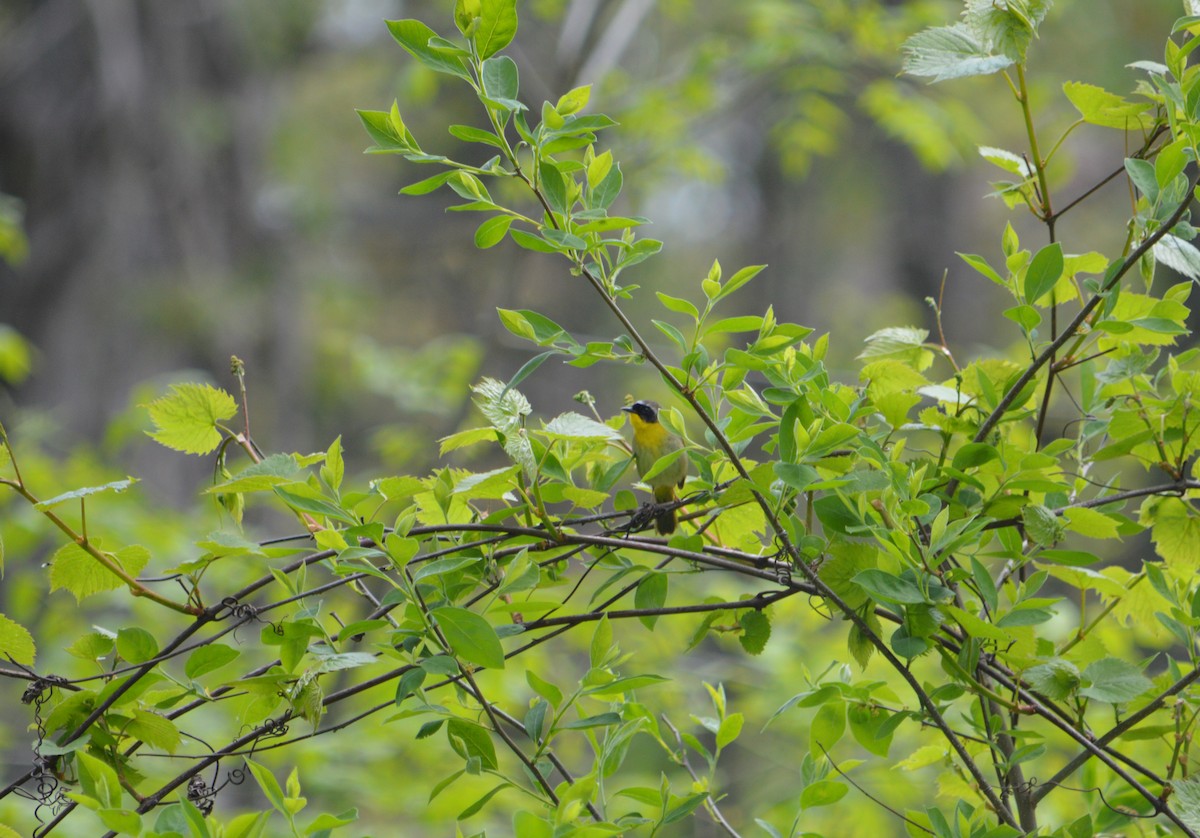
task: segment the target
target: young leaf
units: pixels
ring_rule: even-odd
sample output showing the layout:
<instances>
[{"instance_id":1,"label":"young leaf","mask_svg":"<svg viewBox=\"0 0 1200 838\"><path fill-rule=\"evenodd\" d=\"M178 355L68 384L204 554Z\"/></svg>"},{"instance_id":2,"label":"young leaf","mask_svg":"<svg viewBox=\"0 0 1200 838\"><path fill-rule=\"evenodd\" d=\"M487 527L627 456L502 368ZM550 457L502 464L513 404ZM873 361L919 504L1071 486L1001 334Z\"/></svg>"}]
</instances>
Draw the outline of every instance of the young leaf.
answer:
<instances>
[{"instance_id":1,"label":"young leaf","mask_svg":"<svg viewBox=\"0 0 1200 838\"><path fill-rule=\"evenodd\" d=\"M32 635L23 626L0 613L0 656L25 666L33 666L36 654L36 648Z\"/></svg>"},{"instance_id":2,"label":"young leaf","mask_svg":"<svg viewBox=\"0 0 1200 838\"><path fill-rule=\"evenodd\" d=\"M1115 704L1129 702L1153 687L1153 683L1145 676L1139 667L1123 659L1112 657L1106 657L1091 664L1084 670L1082 678L1090 685L1079 690L1079 695Z\"/></svg>"},{"instance_id":3,"label":"young leaf","mask_svg":"<svg viewBox=\"0 0 1200 838\"><path fill-rule=\"evenodd\" d=\"M221 443L222 435L216 425L233 417L237 412L237 404L233 397L225 391L203 384L187 384L172 385L170 394L155 401L148 406L149 415L156 429L148 434L165 447L185 453L201 455L209 453Z\"/></svg>"},{"instance_id":4,"label":"young leaf","mask_svg":"<svg viewBox=\"0 0 1200 838\"><path fill-rule=\"evenodd\" d=\"M903 71L916 76L929 77L935 82L975 75L983 75L997 72L1015 63L1012 57L1004 55L993 55L972 30L962 22L951 26L926 29L905 41L901 48L904 54Z\"/></svg>"},{"instance_id":5,"label":"young leaf","mask_svg":"<svg viewBox=\"0 0 1200 838\"><path fill-rule=\"evenodd\" d=\"M428 45L431 39L437 37L437 33L420 21L409 19L385 21L394 39L407 51L424 65L438 72L453 75L470 82L471 78L460 59L433 49Z\"/></svg>"}]
</instances>

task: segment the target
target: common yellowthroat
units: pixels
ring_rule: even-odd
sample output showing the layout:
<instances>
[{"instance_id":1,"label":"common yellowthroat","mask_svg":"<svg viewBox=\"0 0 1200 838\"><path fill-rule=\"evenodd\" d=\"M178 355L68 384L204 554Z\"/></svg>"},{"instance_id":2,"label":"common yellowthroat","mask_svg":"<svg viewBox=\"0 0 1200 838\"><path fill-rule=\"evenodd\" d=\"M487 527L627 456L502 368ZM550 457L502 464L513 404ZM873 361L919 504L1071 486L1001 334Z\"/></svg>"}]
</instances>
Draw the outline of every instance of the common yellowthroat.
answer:
<instances>
[{"instance_id":1,"label":"common yellowthroat","mask_svg":"<svg viewBox=\"0 0 1200 838\"><path fill-rule=\"evenodd\" d=\"M681 439L669 431L659 422L659 407L655 402L638 401L621 409L629 414L634 433L633 446L636 468L640 476L645 476L659 459L683 448ZM665 504L677 499L676 487L682 488L687 474L687 455L680 455L665 469L653 477L648 483L652 489L656 503ZM655 513L655 524L657 532L664 535L672 533L676 528L676 510L666 509Z\"/></svg>"}]
</instances>

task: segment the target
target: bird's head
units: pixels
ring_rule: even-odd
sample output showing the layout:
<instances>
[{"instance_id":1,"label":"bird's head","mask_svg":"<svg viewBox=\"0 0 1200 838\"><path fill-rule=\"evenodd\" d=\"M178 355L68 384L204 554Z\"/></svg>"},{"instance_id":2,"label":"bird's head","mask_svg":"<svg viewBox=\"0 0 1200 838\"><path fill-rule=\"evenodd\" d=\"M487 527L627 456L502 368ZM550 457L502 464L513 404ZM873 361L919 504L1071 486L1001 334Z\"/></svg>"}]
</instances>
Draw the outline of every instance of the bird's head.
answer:
<instances>
[{"instance_id":1,"label":"bird's head","mask_svg":"<svg viewBox=\"0 0 1200 838\"><path fill-rule=\"evenodd\" d=\"M659 406L654 402L640 400L620 409L625 412L629 413L634 419L646 424L653 424L658 423L658 416Z\"/></svg>"}]
</instances>

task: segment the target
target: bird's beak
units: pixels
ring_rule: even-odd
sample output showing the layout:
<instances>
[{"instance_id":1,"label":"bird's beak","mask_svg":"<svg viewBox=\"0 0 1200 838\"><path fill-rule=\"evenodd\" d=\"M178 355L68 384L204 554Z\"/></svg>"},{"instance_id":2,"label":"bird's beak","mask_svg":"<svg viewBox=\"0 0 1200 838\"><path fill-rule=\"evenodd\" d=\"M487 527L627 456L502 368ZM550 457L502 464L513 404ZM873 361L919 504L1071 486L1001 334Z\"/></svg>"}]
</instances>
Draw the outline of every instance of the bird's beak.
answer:
<instances>
[{"instance_id":1,"label":"bird's beak","mask_svg":"<svg viewBox=\"0 0 1200 838\"><path fill-rule=\"evenodd\" d=\"M633 408L630 406L622 406L621 411L629 413L633 413Z\"/></svg>"}]
</instances>

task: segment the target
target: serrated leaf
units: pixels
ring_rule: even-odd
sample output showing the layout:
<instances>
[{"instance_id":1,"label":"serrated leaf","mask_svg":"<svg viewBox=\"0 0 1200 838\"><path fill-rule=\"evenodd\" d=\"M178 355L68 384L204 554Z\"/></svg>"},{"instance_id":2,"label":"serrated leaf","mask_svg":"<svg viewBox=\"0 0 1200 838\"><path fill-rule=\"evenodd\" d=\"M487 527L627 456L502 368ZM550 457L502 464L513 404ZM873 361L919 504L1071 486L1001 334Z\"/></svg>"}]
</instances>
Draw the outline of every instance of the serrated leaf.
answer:
<instances>
[{"instance_id":1,"label":"serrated leaf","mask_svg":"<svg viewBox=\"0 0 1200 838\"><path fill-rule=\"evenodd\" d=\"M987 146L980 146L977 151L984 159L1013 174L1019 175L1023 178L1031 178L1036 174L1026 159L1006 150Z\"/></svg>"},{"instance_id":2,"label":"serrated leaf","mask_svg":"<svg viewBox=\"0 0 1200 838\"><path fill-rule=\"evenodd\" d=\"M1200 250L1190 243L1176 236L1167 234L1154 244L1152 251L1155 259L1192 280L1200 280Z\"/></svg>"},{"instance_id":3,"label":"serrated leaf","mask_svg":"<svg viewBox=\"0 0 1200 838\"><path fill-rule=\"evenodd\" d=\"M549 436L569 439L612 440L620 439L621 435L618 431L603 423L574 412L568 412L556 416L545 425L543 432Z\"/></svg>"},{"instance_id":4,"label":"serrated leaf","mask_svg":"<svg viewBox=\"0 0 1200 838\"><path fill-rule=\"evenodd\" d=\"M1067 523L1067 529L1091 538L1107 539L1119 537L1118 522L1103 513L1089 508L1078 507L1065 509L1063 516Z\"/></svg>"},{"instance_id":5,"label":"serrated leaf","mask_svg":"<svg viewBox=\"0 0 1200 838\"><path fill-rule=\"evenodd\" d=\"M231 478L219 484L214 485L205 490L208 494L246 493L271 490L274 486L297 481L302 478L303 470L294 454L273 454L249 466Z\"/></svg>"},{"instance_id":6,"label":"serrated leaf","mask_svg":"<svg viewBox=\"0 0 1200 838\"><path fill-rule=\"evenodd\" d=\"M1080 114L1084 121L1095 125L1123 130L1133 130L1149 128L1150 118L1146 114L1153 106L1147 102L1135 103L1126 101L1120 96L1093 85L1074 81L1063 84L1064 94Z\"/></svg>"},{"instance_id":7,"label":"serrated leaf","mask_svg":"<svg viewBox=\"0 0 1200 838\"><path fill-rule=\"evenodd\" d=\"M1081 683L1079 670L1069 661L1060 658L1028 669L1024 674L1025 679L1033 690L1052 700L1059 701L1068 698Z\"/></svg>"},{"instance_id":8,"label":"serrated leaf","mask_svg":"<svg viewBox=\"0 0 1200 838\"><path fill-rule=\"evenodd\" d=\"M1079 695L1115 704L1131 701L1152 688L1153 684L1136 665L1122 659L1111 657L1106 657L1091 664L1084 670L1082 678L1090 684L1079 690Z\"/></svg>"},{"instance_id":9,"label":"serrated leaf","mask_svg":"<svg viewBox=\"0 0 1200 838\"><path fill-rule=\"evenodd\" d=\"M929 77L932 82L936 82L969 76L995 73L1015 63L1012 57L991 54L989 50L965 24L959 23L951 26L926 29L905 41L901 48L904 54L903 71L916 76Z\"/></svg>"},{"instance_id":10,"label":"serrated leaf","mask_svg":"<svg viewBox=\"0 0 1200 838\"><path fill-rule=\"evenodd\" d=\"M169 753L174 753L180 743L181 737L178 729L170 720L158 714L139 709L134 709L132 721L123 729L125 733L138 739L153 747L158 748Z\"/></svg>"},{"instance_id":11,"label":"serrated leaf","mask_svg":"<svg viewBox=\"0 0 1200 838\"><path fill-rule=\"evenodd\" d=\"M30 632L21 625L0 613L0 658L9 659L18 664L32 667L35 661L36 653L36 645Z\"/></svg>"},{"instance_id":12,"label":"serrated leaf","mask_svg":"<svg viewBox=\"0 0 1200 838\"><path fill-rule=\"evenodd\" d=\"M148 434L165 447L185 453L201 455L211 452L221 443L222 435L216 426L237 414L237 403L228 392L203 384L181 384L172 386L169 394L148 405L149 416L156 429Z\"/></svg>"},{"instance_id":13,"label":"serrated leaf","mask_svg":"<svg viewBox=\"0 0 1200 838\"><path fill-rule=\"evenodd\" d=\"M50 509L67 501L85 497L95 494L110 492L119 493L123 492L132 486L139 479L130 477L125 479L113 482L100 486L76 489L37 503L34 508L40 510Z\"/></svg>"},{"instance_id":14,"label":"serrated leaf","mask_svg":"<svg viewBox=\"0 0 1200 838\"><path fill-rule=\"evenodd\" d=\"M1024 507L1022 511L1022 518L1027 534L1038 544L1044 546L1051 546L1061 540L1065 531L1065 526L1052 510L1042 505L1036 504L1031 504Z\"/></svg>"},{"instance_id":15,"label":"serrated leaf","mask_svg":"<svg viewBox=\"0 0 1200 838\"><path fill-rule=\"evenodd\" d=\"M1179 498L1165 498L1154 510L1151 536L1157 552L1164 560L1168 566L1180 573L1192 574L1200 567L1200 517L1193 513L1190 506Z\"/></svg>"},{"instance_id":16,"label":"serrated leaf","mask_svg":"<svg viewBox=\"0 0 1200 838\"><path fill-rule=\"evenodd\" d=\"M751 655L760 655L771 635L771 628L769 620L761 610L750 610L741 615L738 622L742 630L738 639L744 650Z\"/></svg>"},{"instance_id":17,"label":"serrated leaf","mask_svg":"<svg viewBox=\"0 0 1200 838\"><path fill-rule=\"evenodd\" d=\"M88 596L122 587L124 582L79 545L72 542L61 547L52 557L50 573L51 591L67 589L80 601ZM144 547L132 545L107 555L118 563L130 576L136 576L150 560L150 554ZM94 539L91 545L99 549L101 544Z\"/></svg>"}]
</instances>

